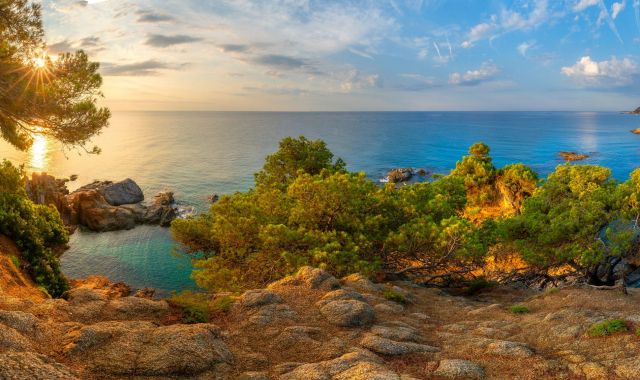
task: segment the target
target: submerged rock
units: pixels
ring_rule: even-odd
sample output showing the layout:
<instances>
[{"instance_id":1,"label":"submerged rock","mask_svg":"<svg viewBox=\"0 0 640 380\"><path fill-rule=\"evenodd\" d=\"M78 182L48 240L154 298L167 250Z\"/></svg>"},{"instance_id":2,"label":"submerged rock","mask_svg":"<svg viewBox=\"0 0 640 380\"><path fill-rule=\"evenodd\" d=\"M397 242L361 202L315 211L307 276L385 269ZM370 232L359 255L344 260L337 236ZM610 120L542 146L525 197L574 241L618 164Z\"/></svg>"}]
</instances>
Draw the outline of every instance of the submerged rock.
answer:
<instances>
[{"instance_id":1,"label":"submerged rock","mask_svg":"<svg viewBox=\"0 0 640 380\"><path fill-rule=\"evenodd\" d=\"M560 157L561 157L567 161L580 161L590 157L589 156L589 155L581 153L579 153L571 151L562 151L558 153Z\"/></svg>"}]
</instances>

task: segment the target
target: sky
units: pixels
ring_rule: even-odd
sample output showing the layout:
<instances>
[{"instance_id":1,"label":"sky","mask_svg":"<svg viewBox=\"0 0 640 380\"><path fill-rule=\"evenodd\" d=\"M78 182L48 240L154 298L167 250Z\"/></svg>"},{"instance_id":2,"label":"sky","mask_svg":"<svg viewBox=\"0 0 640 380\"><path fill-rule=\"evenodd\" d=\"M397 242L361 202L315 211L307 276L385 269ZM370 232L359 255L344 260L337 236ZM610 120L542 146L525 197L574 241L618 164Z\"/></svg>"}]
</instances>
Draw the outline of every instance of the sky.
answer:
<instances>
[{"instance_id":1,"label":"sky","mask_svg":"<svg viewBox=\"0 0 640 380\"><path fill-rule=\"evenodd\" d=\"M49 54L82 49L89 53L92 60L100 62L104 83L102 104L116 110L305 111L500 110L554 110L617 111L640 107L640 0L272 0L41 0Z\"/></svg>"}]
</instances>

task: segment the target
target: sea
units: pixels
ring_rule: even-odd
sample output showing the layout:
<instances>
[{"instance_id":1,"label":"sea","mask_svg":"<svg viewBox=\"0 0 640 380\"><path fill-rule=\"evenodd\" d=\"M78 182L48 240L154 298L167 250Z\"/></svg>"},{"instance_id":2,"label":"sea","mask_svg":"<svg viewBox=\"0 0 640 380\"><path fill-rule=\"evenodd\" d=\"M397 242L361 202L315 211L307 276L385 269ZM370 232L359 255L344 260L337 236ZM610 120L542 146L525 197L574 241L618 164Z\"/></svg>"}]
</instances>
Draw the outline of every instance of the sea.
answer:
<instances>
[{"instance_id":1,"label":"sea","mask_svg":"<svg viewBox=\"0 0 640 380\"><path fill-rule=\"evenodd\" d=\"M109 126L93 142L103 150L99 156L76 150L65 151L57 142L38 136L29 152L20 152L0 140L0 157L24 166L27 171L46 172L59 178L77 175L78 179L68 184L71 190L95 180L135 179L149 199L160 190L172 190L182 209L206 213L210 196L245 191L253 186L253 174L260 169L266 155L277 150L279 140L288 136L304 136L325 141L332 152L346 161L349 170L364 172L375 182L383 180L388 169L402 167L423 168L433 173L448 173L473 143L482 141L489 145L496 166L519 162L526 163L544 177L562 162L558 151L576 151L591 156L582 163L602 165L611 168L614 177L623 182L640 163L640 135L631 134L631 130L640 127L640 117L621 113L571 112L350 112L292 113L270 112L114 112ZM152 287L161 295L197 287L191 278L191 260L172 239L168 228L140 226L132 230L100 233L79 230L71 236L68 250L61 257L62 270L71 278L81 278L91 274L105 275L113 281L123 281L135 288Z\"/></svg>"}]
</instances>

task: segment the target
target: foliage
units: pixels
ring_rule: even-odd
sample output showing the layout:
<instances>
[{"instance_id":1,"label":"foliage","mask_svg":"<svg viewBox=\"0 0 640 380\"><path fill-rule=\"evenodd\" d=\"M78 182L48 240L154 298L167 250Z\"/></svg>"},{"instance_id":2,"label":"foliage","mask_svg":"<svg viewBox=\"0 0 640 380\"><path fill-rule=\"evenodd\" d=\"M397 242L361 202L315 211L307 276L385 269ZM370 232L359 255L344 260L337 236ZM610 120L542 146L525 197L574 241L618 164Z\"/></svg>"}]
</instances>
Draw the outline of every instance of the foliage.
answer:
<instances>
[{"instance_id":1,"label":"foliage","mask_svg":"<svg viewBox=\"0 0 640 380\"><path fill-rule=\"evenodd\" d=\"M507 165L498 171L496 183L499 190L505 200L509 202L514 211L519 212L524 200L533 194L539 181L538 176L532 169L521 163Z\"/></svg>"},{"instance_id":2,"label":"foliage","mask_svg":"<svg viewBox=\"0 0 640 380\"><path fill-rule=\"evenodd\" d=\"M638 327L637 327L635 331L635 335L638 337L640 337L640 326Z\"/></svg>"},{"instance_id":3,"label":"foliage","mask_svg":"<svg viewBox=\"0 0 640 380\"><path fill-rule=\"evenodd\" d=\"M182 313L182 322L187 324L200 323L206 323L210 321L213 315L221 313L225 313L229 311L235 302L234 298L228 295L219 296L212 299L212 295L207 293L188 291L183 291L170 297L168 301L173 305L179 307Z\"/></svg>"},{"instance_id":4,"label":"foliage","mask_svg":"<svg viewBox=\"0 0 640 380\"><path fill-rule=\"evenodd\" d=\"M488 234L460 216L466 202L464 180L457 176L445 177L431 183L422 183L396 189L391 185L381 187L366 178L364 174L343 172L342 165L330 164L332 156L323 143L313 142L313 154L308 154L310 142L306 139L294 140L287 138L281 144L281 149L269 157L262 172L257 173L257 187L247 192L225 196L212 206L209 213L191 219L174 221L172 228L174 238L183 244L187 252L196 254L194 278L200 286L216 291L226 290L235 291L262 286L297 271L301 266L309 265L326 269L338 276L359 272L366 274L382 269L421 276L446 267L448 262L464 267L479 260L483 254ZM297 158L315 156L311 161L322 165L309 165L309 160ZM273 163L282 161L289 162L282 167Z\"/></svg>"},{"instance_id":5,"label":"foliage","mask_svg":"<svg viewBox=\"0 0 640 380\"><path fill-rule=\"evenodd\" d=\"M58 297L68 289L68 284L59 267L59 262L53 251L55 247L67 243L68 235L57 211L52 206L36 205L27 198L22 181L23 174L21 170L16 168L6 160L0 166L0 232L12 239L21 250L23 258L26 262L25 268L32 276L38 285L43 286L53 297Z\"/></svg>"},{"instance_id":6,"label":"foliage","mask_svg":"<svg viewBox=\"0 0 640 380\"><path fill-rule=\"evenodd\" d=\"M612 320L608 320L593 324L588 330L587 334L592 337L601 337L628 330L627 329L626 322L620 319L614 319Z\"/></svg>"},{"instance_id":7,"label":"foliage","mask_svg":"<svg viewBox=\"0 0 640 380\"><path fill-rule=\"evenodd\" d=\"M15 255L10 255L9 258L13 264L17 269L20 269L21 265L19 258Z\"/></svg>"},{"instance_id":8,"label":"foliage","mask_svg":"<svg viewBox=\"0 0 640 380\"><path fill-rule=\"evenodd\" d=\"M525 260L535 265L546 266L569 264L578 267L590 266L601 262L607 253L604 244L596 238L601 229L617 217L614 211L616 182L611 179L610 169L587 165L571 165L565 164L557 167L555 172L550 174L544 184L536 190L532 196L524 201L521 214L505 220L502 225L507 240L514 242Z\"/></svg>"},{"instance_id":9,"label":"foliage","mask_svg":"<svg viewBox=\"0 0 640 380\"><path fill-rule=\"evenodd\" d=\"M509 307L509 309L510 311L515 314L520 314L527 313L530 311L528 307L523 305L513 305Z\"/></svg>"},{"instance_id":10,"label":"foliage","mask_svg":"<svg viewBox=\"0 0 640 380\"><path fill-rule=\"evenodd\" d=\"M265 163L262 170L255 174L256 184L275 186L283 189L293 180L297 177L300 172L312 175L318 174L323 170L328 170L330 173L344 171L346 165L343 160L339 158L334 162L333 159L333 153L327 149L325 142L321 140L308 140L303 135L296 139L291 137L287 137L280 141L279 150L275 153L266 157Z\"/></svg>"},{"instance_id":11,"label":"foliage","mask_svg":"<svg viewBox=\"0 0 640 380\"><path fill-rule=\"evenodd\" d=\"M83 51L62 54L56 59L52 59L44 54L46 48L43 38L44 34L41 17L41 5L25 0L2 0L0 6L0 136L18 149L26 150L33 143L33 136L37 134L47 135L60 141L66 146L79 146L84 148L91 138L107 125L110 114L106 108L98 108L96 105L102 80L98 72L98 64L90 61ZM99 151L94 147L93 152Z\"/></svg>"},{"instance_id":12,"label":"foliage","mask_svg":"<svg viewBox=\"0 0 640 380\"><path fill-rule=\"evenodd\" d=\"M470 147L468 156L464 156L461 161L457 161L455 169L451 170L451 175L463 177L467 191L468 200L471 205L481 205L490 203L496 200L497 194L494 184L497 173L497 170L493 164L490 154L490 149L485 143L476 143Z\"/></svg>"},{"instance_id":13,"label":"foliage","mask_svg":"<svg viewBox=\"0 0 640 380\"><path fill-rule=\"evenodd\" d=\"M400 293L392 289L385 289L383 292L383 297L388 300L399 303L403 304L407 303L407 301L403 294Z\"/></svg>"}]
</instances>

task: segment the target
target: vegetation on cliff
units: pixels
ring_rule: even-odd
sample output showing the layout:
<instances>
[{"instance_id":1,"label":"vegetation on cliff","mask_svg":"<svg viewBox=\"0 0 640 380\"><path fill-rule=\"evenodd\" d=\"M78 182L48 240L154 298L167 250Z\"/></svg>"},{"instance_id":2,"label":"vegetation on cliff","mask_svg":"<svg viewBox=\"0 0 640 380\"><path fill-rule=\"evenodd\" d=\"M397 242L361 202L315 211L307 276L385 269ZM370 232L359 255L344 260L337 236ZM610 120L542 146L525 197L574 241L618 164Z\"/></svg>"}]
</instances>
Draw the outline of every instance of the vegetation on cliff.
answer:
<instances>
[{"instance_id":1,"label":"vegetation on cliff","mask_svg":"<svg viewBox=\"0 0 640 380\"><path fill-rule=\"evenodd\" d=\"M24 189L23 173L5 160L0 166L0 233L8 236L15 242L22 252L22 258L26 262L25 268L32 276L38 285L42 286L51 296L59 296L68 289L68 284L60 270L58 260L52 248L68 242L68 234L58 212L54 207L34 204L28 197Z\"/></svg>"},{"instance_id":2,"label":"vegetation on cliff","mask_svg":"<svg viewBox=\"0 0 640 380\"><path fill-rule=\"evenodd\" d=\"M483 143L474 144L449 175L440 177L429 183L417 183L396 188L392 183L380 188L362 174L345 172L343 161L332 162L333 156L322 142L287 138L281 144L280 150L268 158L263 170L256 175L256 187L250 191L226 196L212 206L209 213L190 219L175 221L172 226L173 237L196 256L194 277L200 286L214 290L237 290L259 287L290 274L305 265L320 267L339 275L357 272L372 274L382 271L387 275L408 277L420 282L447 284L468 278L483 265L493 246L510 247L517 251L533 271L548 272L550 268L569 267L588 276L593 283L613 283L616 266L635 246L640 205L640 171L633 172L631 179L623 184L612 180L609 169L587 165L561 165L542 182L533 170L522 164L511 164L499 169L493 165L489 147ZM475 209L498 208L498 214L470 219Z\"/></svg>"}]
</instances>

